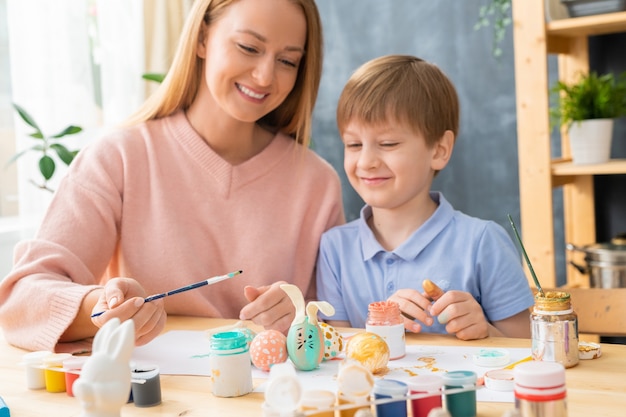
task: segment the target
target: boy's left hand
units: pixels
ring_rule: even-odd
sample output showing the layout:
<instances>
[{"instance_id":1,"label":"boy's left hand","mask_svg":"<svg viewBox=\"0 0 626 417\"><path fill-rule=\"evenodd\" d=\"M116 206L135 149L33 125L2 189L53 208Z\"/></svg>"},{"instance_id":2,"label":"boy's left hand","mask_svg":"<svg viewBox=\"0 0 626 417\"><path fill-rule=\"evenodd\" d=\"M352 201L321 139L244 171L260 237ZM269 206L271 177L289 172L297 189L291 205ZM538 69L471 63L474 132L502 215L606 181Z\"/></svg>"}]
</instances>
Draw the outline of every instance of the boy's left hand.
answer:
<instances>
[{"instance_id":1,"label":"boy's left hand","mask_svg":"<svg viewBox=\"0 0 626 417\"><path fill-rule=\"evenodd\" d=\"M430 306L430 312L432 316L437 317L438 322L446 325L446 331L451 334L455 334L458 339L465 340L481 339L489 336L490 326L485 317L481 306L470 293L466 292L465 291L448 291Z\"/></svg>"}]
</instances>

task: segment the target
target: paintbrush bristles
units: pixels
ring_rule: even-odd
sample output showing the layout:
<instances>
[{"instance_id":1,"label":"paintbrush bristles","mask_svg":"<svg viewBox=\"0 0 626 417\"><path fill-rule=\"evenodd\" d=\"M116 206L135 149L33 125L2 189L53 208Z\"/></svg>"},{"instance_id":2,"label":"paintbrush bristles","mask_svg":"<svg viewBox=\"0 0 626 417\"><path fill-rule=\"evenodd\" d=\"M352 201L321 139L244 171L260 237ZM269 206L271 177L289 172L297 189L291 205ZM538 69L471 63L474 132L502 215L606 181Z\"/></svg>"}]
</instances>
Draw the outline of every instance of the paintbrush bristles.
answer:
<instances>
[{"instance_id":1,"label":"paintbrush bristles","mask_svg":"<svg viewBox=\"0 0 626 417\"><path fill-rule=\"evenodd\" d=\"M538 279L531 264L531 263L517 229L510 214L507 214L508 218L513 229L515 235L521 247L523 255L525 259L533 279L537 289L540 296L543 296L544 294Z\"/></svg>"}]
</instances>

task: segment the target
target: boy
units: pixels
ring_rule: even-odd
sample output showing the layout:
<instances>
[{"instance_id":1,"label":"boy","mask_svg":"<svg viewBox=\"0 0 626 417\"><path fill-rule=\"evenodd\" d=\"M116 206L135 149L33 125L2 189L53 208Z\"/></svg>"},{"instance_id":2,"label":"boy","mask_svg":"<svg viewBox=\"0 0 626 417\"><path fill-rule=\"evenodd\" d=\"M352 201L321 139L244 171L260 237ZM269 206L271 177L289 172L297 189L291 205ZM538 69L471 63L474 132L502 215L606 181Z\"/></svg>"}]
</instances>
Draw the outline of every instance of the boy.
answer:
<instances>
[{"instance_id":1,"label":"boy","mask_svg":"<svg viewBox=\"0 0 626 417\"><path fill-rule=\"evenodd\" d=\"M330 302L337 312L327 321L334 326L364 327L369 303L386 299L398 302L405 318L405 329L415 332L451 333L464 340L479 339L489 336L530 337L529 309L534 303L532 292L525 277L518 252L504 229L496 223L471 217L453 209L441 194L430 190L434 176L447 165L452 153L459 126L459 104L456 90L448 78L435 66L413 56L391 55L375 59L361 66L348 81L340 97L337 112L338 129L345 147L344 168L351 184L365 202L359 219L327 231L322 237L317 267L318 299ZM444 294L432 300L421 290L423 280L431 280L444 290Z\"/></svg>"}]
</instances>

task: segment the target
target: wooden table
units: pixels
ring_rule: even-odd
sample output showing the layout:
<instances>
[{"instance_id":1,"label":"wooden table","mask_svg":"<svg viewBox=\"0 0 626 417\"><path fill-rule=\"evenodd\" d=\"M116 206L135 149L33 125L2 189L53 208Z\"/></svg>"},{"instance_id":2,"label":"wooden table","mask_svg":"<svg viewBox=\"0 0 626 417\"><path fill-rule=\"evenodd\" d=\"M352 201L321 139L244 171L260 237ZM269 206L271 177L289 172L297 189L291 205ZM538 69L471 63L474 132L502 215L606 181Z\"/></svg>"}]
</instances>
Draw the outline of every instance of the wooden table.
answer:
<instances>
[{"instance_id":1,"label":"wooden table","mask_svg":"<svg viewBox=\"0 0 626 417\"><path fill-rule=\"evenodd\" d=\"M577 366L566 370L567 398L569 417L610 416L620 417L626 415L626 346L604 344L602 357L594 360L582 361ZM140 408L128 403L122 410L122 416L183 416L187 417L202 416L238 417L243 416L261 416L262 393L253 393L237 398L219 398L211 396L208 377L160 375L163 403L159 406L148 408ZM17 365L25 351L9 345L0 334L0 395L10 408L12 417L79 416L82 411L77 399L62 393L49 393L44 390L31 391L26 388L24 367ZM441 335L418 334L407 336L407 344L487 346L517 348L531 347L528 339L489 338L477 341L463 342L453 337ZM169 317L166 329L203 330L228 324L233 321L182 317ZM505 411L514 407L511 403L478 402L478 416L500 417Z\"/></svg>"}]
</instances>

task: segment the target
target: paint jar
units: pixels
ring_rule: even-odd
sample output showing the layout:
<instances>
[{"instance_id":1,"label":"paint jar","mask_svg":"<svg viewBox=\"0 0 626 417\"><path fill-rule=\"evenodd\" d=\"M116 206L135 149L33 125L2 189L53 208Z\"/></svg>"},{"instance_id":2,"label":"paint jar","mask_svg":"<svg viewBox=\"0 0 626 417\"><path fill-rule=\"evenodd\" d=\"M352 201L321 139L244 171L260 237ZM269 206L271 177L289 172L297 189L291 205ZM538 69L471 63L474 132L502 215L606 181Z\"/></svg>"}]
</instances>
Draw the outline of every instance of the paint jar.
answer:
<instances>
[{"instance_id":1,"label":"paint jar","mask_svg":"<svg viewBox=\"0 0 626 417\"><path fill-rule=\"evenodd\" d=\"M65 382L67 395L72 397L74 396L73 389L73 385L75 381L79 378L82 367L88 358L89 357L83 356L71 356L71 357L63 361L63 367L65 371Z\"/></svg>"},{"instance_id":2,"label":"paint jar","mask_svg":"<svg viewBox=\"0 0 626 417\"><path fill-rule=\"evenodd\" d=\"M390 360L398 359L404 357L406 353L406 344L405 337L404 320L398 303L391 301L380 301L368 304L368 313L366 321L366 331L379 335L387 344L389 348L389 356Z\"/></svg>"},{"instance_id":3,"label":"paint jar","mask_svg":"<svg viewBox=\"0 0 626 417\"><path fill-rule=\"evenodd\" d=\"M161 404L161 392L159 368L153 365L145 365L143 366L136 366L131 369L131 393L134 404L138 407L151 407Z\"/></svg>"},{"instance_id":4,"label":"paint jar","mask_svg":"<svg viewBox=\"0 0 626 417\"><path fill-rule=\"evenodd\" d=\"M272 365L266 387L264 396L265 400L262 405L263 417L285 417L296 416L298 413L298 408L302 398L302 387L297 377L294 365L292 363L285 362Z\"/></svg>"},{"instance_id":5,"label":"paint jar","mask_svg":"<svg viewBox=\"0 0 626 417\"><path fill-rule=\"evenodd\" d=\"M567 368L575 366L579 361L578 343L579 339L577 315L573 310L569 293L558 291L547 291L543 297L535 295L535 305L531 314L532 356L534 360L559 363Z\"/></svg>"},{"instance_id":6,"label":"paint jar","mask_svg":"<svg viewBox=\"0 0 626 417\"><path fill-rule=\"evenodd\" d=\"M334 417L334 412L333 408L336 400L335 395L333 392L325 390L308 390L303 392L300 404L300 410L310 417Z\"/></svg>"},{"instance_id":7,"label":"paint jar","mask_svg":"<svg viewBox=\"0 0 626 417\"><path fill-rule=\"evenodd\" d=\"M442 394L441 389L443 385L443 379L438 375L421 375L412 377L407 381L408 383L409 391L411 395L417 394L430 395L423 398L415 398L410 400L413 417L427 417L430 411L433 409L442 407Z\"/></svg>"},{"instance_id":8,"label":"paint jar","mask_svg":"<svg viewBox=\"0 0 626 417\"><path fill-rule=\"evenodd\" d=\"M466 391L452 394L444 393L446 410L450 413L451 417L475 417L477 405L476 394L475 390L476 386L477 374L472 371L461 370L448 372L442 376L445 390L454 389L469 389Z\"/></svg>"},{"instance_id":9,"label":"paint jar","mask_svg":"<svg viewBox=\"0 0 626 417\"><path fill-rule=\"evenodd\" d=\"M374 383L373 375L364 365L357 361L352 359L346 359L340 363L337 379L338 390L337 399L338 406L345 406L350 405L352 406L339 411L339 417L354 417L357 411L363 408L371 411L369 399Z\"/></svg>"},{"instance_id":10,"label":"paint jar","mask_svg":"<svg viewBox=\"0 0 626 417\"><path fill-rule=\"evenodd\" d=\"M46 389L50 393L66 392L65 373L63 370L63 361L72 356L68 353L54 353L47 356L43 359L44 369L44 374Z\"/></svg>"},{"instance_id":11,"label":"paint jar","mask_svg":"<svg viewBox=\"0 0 626 417\"><path fill-rule=\"evenodd\" d=\"M44 362L44 358L53 354L49 351L35 351L23 355L21 364L25 365L26 375L26 385L28 389L33 390L45 389L46 385L45 381Z\"/></svg>"},{"instance_id":12,"label":"paint jar","mask_svg":"<svg viewBox=\"0 0 626 417\"><path fill-rule=\"evenodd\" d=\"M212 384L212 394L219 397L235 397L245 395L252 391L252 378L251 361L247 339L245 333L238 331L227 331L218 333L212 335L210 341L210 353L209 357L210 375L210 380Z\"/></svg>"},{"instance_id":13,"label":"paint jar","mask_svg":"<svg viewBox=\"0 0 626 417\"><path fill-rule=\"evenodd\" d=\"M388 379L379 379L374 382L373 393L374 399L384 399L395 400L397 401L381 404L376 404L376 417L386 417L407 416L407 399L408 387L406 383L400 381Z\"/></svg>"},{"instance_id":14,"label":"paint jar","mask_svg":"<svg viewBox=\"0 0 626 417\"><path fill-rule=\"evenodd\" d=\"M514 368L515 392L515 407L519 410L522 417L567 417L565 377L565 368L562 364L554 362L527 362L518 365Z\"/></svg>"}]
</instances>

